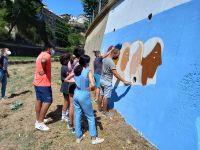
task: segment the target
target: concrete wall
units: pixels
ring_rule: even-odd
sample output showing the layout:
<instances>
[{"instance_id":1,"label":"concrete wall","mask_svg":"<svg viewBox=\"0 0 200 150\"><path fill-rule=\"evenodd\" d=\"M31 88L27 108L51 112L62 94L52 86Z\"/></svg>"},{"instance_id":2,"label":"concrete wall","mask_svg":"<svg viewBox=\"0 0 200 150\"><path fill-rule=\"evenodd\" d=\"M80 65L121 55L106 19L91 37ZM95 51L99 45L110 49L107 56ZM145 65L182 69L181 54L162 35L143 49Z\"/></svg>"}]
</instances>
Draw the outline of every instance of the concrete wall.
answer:
<instances>
[{"instance_id":1,"label":"concrete wall","mask_svg":"<svg viewBox=\"0 0 200 150\"><path fill-rule=\"evenodd\" d=\"M132 82L132 87L126 87L121 83L116 82L116 78L112 81L114 87L109 106L117 109L131 126L137 129L146 138L162 150L195 150L200 149L200 49L198 44L200 43L200 0L124 0L117 4L110 10L103 40L100 51L105 52L110 45L114 45L119 43L123 44L119 60L117 64L117 70L123 77ZM90 39L91 43L85 47L91 50L96 49L95 45L99 46L97 41L92 42L92 38L99 34L95 33ZM152 19L148 21L147 17L152 13Z\"/></svg>"},{"instance_id":2,"label":"concrete wall","mask_svg":"<svg viewBox=\"0 0 200 150\"><path fill-rule=\"evenodd\" d=\"M91 66L92 68L92 63L94 59L94 56L93 51L96 50L100 50L102 42L104 35L105 30L108 17L108 14L107 14L94 29L87 37L85 44L84 50L85 48L86 54L87 54L91 56Z\"/></svg>"}]
</instances>

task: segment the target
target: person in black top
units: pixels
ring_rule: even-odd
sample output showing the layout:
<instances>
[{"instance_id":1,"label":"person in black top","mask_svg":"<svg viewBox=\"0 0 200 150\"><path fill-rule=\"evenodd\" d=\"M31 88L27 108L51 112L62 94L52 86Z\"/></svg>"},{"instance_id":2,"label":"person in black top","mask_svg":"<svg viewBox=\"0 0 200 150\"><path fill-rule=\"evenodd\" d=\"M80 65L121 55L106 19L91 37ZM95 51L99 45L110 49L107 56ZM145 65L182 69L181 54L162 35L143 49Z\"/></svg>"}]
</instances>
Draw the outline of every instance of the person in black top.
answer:
<instances>
[{"instance_id":1,"label":"person in black top","mask_svg":"<svg viewBox=\"0 0 200 150\"><path fill-rule=\"evenodd\" d=\"M69 94L68 92L69 84L68 82L64 82L65 78L66 78L69 71L68 66L68 62L70 61L71 55L72 54L66 53L62 55L61 54L60 60L61 66L62 64L61 71L61 83L62 81L60 92L63 93L64 98L64 102L62 110L62 116L61 120L64 121L68 122L69 118L68 120L69 106Z\"/></svg>"}]
</instances>

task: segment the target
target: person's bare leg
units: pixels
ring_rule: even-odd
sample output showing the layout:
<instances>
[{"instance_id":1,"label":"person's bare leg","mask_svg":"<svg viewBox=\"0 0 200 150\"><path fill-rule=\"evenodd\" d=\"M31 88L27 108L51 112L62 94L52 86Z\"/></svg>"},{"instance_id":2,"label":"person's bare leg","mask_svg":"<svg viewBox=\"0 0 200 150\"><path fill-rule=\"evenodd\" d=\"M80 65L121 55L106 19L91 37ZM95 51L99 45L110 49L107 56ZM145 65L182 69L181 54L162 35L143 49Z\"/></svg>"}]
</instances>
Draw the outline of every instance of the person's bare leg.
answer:
<instances>
[{"instance_id":1,"label":"person's bare leg","mask_svg":"<svg viewBox=\"0 0 200 150\"><path fill-rule=\"evenodd\" d=\"M36 119L38 122L39 118L42 105L42 102L38 100L36 100L35 105Z\"/></svg>"},{"instance_id":2,"label":"person's bare leg","mask_svg":"<svg viewBox=\"0 0 200 150\"><path fill-rule=\"evenodd\" d=\"M103 96L99 96L98 101L97 105L98 103L98 110L100 111L102 108L102 104Z\"/></svg>"},{"instance_id":3,"label":"person's bare leg","mask_svg":"<svg viewBox=\"0 0 200 150\"><path fill-rule=\"evenodd\" d=\"M73 95L71 94L69 94L69 98L70 102L69 107L69 112L70 126L71 124L73 128L74 122L74 112L73 99Z\"/></svg>"},{"instance_id":4,"label":"person's bare leg","mask_svg":"<svg viewBox=\"0 0 200 150\"><path fill-rule=\"evenodd\" d=\"M46 114L51 104L52 103L42 103L42 105L39 117L38 121L39 123L43 122Z\"/></svg>"},{"instance_id":5,"label":"person's bare leg","mask_svg":"<svg viewBox=\"0 0 200 150\"><path fill-rule=\"evenodd\" d=\"M98 100L100 95L100 89L98 88L96 88L95 93L95 99Z\"/></svg>"},{"instance_id":6,"label":"person's bare leg","mask_svg":"<svg viewBox=\"0 0 200 150\"><path fill-rule=\"evenodd\" d=\"M103 97L103 110L104 112L108 112L108 102L106 97Z\"/></svg>"},{"instance_id":7,"label":"person's bare leg","mask_svg":"<svg viewBox=\"0 0 200 150\"><path fill-rule=\"evenodd\" d=\"M70 101L69 100L69 96L68 94L64 100L63 106L62 109L63 112L66 112L69 107Z\"/></svg>"}]
</instances>

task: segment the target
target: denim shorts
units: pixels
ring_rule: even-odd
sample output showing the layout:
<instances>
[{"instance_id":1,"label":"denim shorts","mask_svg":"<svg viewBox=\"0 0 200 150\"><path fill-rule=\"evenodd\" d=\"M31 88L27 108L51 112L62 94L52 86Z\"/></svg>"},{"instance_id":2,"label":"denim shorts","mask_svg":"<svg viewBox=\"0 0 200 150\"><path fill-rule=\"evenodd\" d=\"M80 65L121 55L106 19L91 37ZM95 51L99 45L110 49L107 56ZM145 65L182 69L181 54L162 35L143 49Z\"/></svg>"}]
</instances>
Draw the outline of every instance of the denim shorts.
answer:
<instances>
[{"instance_id":1,"label":"denim shorts","mask_svg":"<svg viewBox=\"0 0 200 150\"><path fill-rule=\"evenodd\" d=\"M35 86L36 98L38 100L42 102L48 103L52 103L53 100L52 95L52 91L51 86Z\"/></svg>"},{"instance_id":2,"label":"denim shorts","mask_svg":"<svg viewBox=\"0 0 200 150\"><path fill-rule=\"evenodd\" d=\"M112 90L112 83L103 79L100 79L100 95L106 97L107 98L111 98Z\"/></svg>"},{"instance_id":3,"label":"denim shorts","mask_svg":"<svg viewBox=\"0 0 200 150\"><path fill-rule=\"evenodd\" d=\"M60 90L61 94L62 93L68 94L69 92L68 88L69 90L69 83L67 82L62 82Z\"/></svg>"},{"instance_id":4,"label":"denim shorts","mask_svg":"<svg viewBox=\"0 0 200 150\"><path fill-rule=\"evenodd\" d=\"M100 81L101 75L95 73L94 75L95 85L97 88L100 88Z\"/></svg>"}]
</instances>

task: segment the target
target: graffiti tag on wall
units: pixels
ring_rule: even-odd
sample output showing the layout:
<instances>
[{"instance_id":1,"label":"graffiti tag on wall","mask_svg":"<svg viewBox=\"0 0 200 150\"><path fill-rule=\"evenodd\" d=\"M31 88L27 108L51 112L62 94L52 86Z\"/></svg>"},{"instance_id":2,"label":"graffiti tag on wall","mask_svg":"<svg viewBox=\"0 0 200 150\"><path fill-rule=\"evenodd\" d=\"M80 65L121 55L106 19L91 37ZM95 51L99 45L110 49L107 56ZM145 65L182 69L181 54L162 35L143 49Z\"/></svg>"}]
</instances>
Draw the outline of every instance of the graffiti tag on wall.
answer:
<instances>
[{"instance_id":1,"label":"graffiti tag on wall","mask_svg":"<svg viewBox=\"0 0 200 150\"><path fill-rule=\"evenodd\" d=\"M128 81L131 81L133 85L144 85L155 84L156 82L156 75L157 69L162 63L162 53L164 46L163 42L160 38L156 37L154 37L145 42L141 41L136 41L130 44L131 43L123 43L122 47L120 51L120 55L118 60L116 63L116 65L118 73ZM114 78L114 81L116 81L116 78Z\"/></svg>"}]
</instances>

